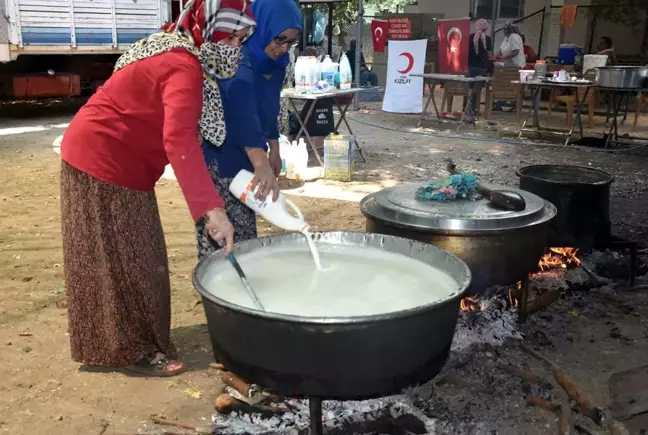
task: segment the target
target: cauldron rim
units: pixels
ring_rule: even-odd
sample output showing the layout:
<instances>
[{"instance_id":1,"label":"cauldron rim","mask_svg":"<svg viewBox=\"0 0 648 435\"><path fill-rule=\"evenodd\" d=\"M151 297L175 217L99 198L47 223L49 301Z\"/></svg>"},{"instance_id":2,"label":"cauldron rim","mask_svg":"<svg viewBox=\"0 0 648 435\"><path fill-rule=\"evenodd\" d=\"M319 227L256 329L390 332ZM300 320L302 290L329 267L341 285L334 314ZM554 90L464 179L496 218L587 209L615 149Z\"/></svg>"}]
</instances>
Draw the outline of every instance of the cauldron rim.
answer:
<instances>
[{"instance_id":1,"label":"cauldron rim","mask_svg":"<svg viewBox=\"0 0 648 435\"><path fill-rule=\"evenodd\" d=\"M407 242L426 250L435 250L448 256L458 262L464 268L465 278L463 283L456 280L459 290L444 299L425 305L418 306L410 309L371 315L348 317L310 317L267 312L235 304L220 298L207 291L200 282L197 275L207 262L214 256L219 255L223 256L224 249L219 249L201 260L194 269L192 275L192 282L194 287L203 297L216 305L231 311L266 320L297 324L301 326L307 325L318 326L354 326L385 321L398 320L417 316L423 313L434 311L442 306L464 298L469 291L472 281L472 274L469 268L463 260L447 251L436 246L403 237L374 233L368 233L357 231L332 231L328 232L311 232L315 240L318 236L327 235L336 236L341 235L374 236ZM289 233L263 237L242 242L237 245L260 239L288 239L294 237L296 233Z\"/></svg>"},{"instance_id":2,"label":"cauldron rim","mask_svg":"<svg viewBox=\"0 0 648 435\"><path fill-rule=\"evenodd\" d=\"M531 165L525 166L516 170L516 175L521 178L526 177L538 182L560 185L604 186L613 183L615 179L613 175L608 172L598 168L593 168L584 166L574 165L545 164L541 165ZM536 175L527 173L533 170L551 169L549 168L560 168L577 170L584 172L595 173L606 178L602 180L592 182L584 181L564 181L554 180Z\"/></svg>"}]
</instances>

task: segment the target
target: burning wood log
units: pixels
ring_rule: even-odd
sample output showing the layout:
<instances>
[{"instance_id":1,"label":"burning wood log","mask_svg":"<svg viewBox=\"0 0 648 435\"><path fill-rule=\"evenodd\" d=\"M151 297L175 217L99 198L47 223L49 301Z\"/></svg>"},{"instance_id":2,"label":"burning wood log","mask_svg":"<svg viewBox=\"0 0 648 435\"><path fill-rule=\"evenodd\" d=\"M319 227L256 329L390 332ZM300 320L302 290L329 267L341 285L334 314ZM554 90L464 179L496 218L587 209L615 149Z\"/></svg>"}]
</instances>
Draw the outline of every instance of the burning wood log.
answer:
<instances>
[{"instance_id":1,"label":"burning wood log","mask_svg":"<svg viewBox=\"0 0 648 435\"><path fill-rule=\"evenodd\" d=\"M552 412L556 412L560 410L561 407L546 400L539 397L539 396L532 395L527 397L526 402L530 405L539 407Z\"/></svg>"},{"instance_id":2,"label":"burning wood log","mask_svg":"<svg viewBox=\"0 0 648 435\"><path fill-rule=\"evenodd\" d=\"M542 362L552 373L554 379L558 384L567 394L569 398L573 400L581 407L583 414L599 425L604 424L605 416L603 410L592 403L584 394L580 392L575 383L563 370L550 360L538 352L521 343L520 348L525 352Z\"/></svg>"},{"instance_id":3,"label":"burning wood log","mask_svg":"<svg viewBox=\"0 0 648 435\"><path fill-rule=\"evenodd\" d=\"M223 364L217 363L210 363L209 367L213 369L218 370L224 371L225 370L225 366Z\"/></svg>"},{"instance_id":4,"label":"burning wood log","mask_svg":"<svg viewBox=\"0 0 648 435\"><path fill-rule=\"evenodd\" d=\"M572 414L574 425L582 432L591 435L608 435L607 432L597 426L589 419L579 414ZM557 404L552 403L537 396L532 395L527 397L526 401L529 405L538 407L554 413L562 412L562 406Z\"/></svg>"},{"instance_id":5,"label":"burning wood log","mask_svg":"<svg viewBox=\"0 0 648 435\"><path fill-rule=\"evenodd\" d=\"M246 397L250 397L250 388L249 384L244 381L234 374L230 372L224 371L221 375L221 379L224 384L232 388L238 392L242 395Z\"/></svg>"},{"instance_id":6,"label":"burning wood log","mask_svg":"<svg viewBox=\"0 0 648 435\"><path fill-rule=\"evenodd\" d=\"M278 406L271 406L256 404L258 405L249 405L225 393L218 395L214 402L214 406L217 411L222 414L227 414L236 411L251 413L258 412L268 414L282 414L291 412L290 408Z\"/></svg>"},{"instance_id":7,"label":"burning wood log","mask_svg":"<svg viewBox=\"0 0 648 435\"><path fill-rule=\"evenodd\" d=\"M556 301L560 298L561 292L557 291L548 291L536 298L528 304L526 310L527 314L531 314L546 308Z\"/></svg>"},{"instance_id":8,"label":"burning wood log","mask_svg":"<svg viewBox=\"0 0 648 435\"><path fill-rule=\"evenodd\" d=\"M155 416L150 416L151 421L162 426L166 426L189 430L198 434L211 434L213 431L213 427L202 426L198 426L175 421L167 420L167 419Z\"/></svg>"},{"instance_id":9,"label":"burning wood log","mask_svg":"<svg viewBox=\"0 0 648 435\"><path fill-rule=\"evenodd\" d=\"M526 381L540 385L546 385L548 382L544 378L533 373L528 372L502 363L498 364L500 368L507 372L511 375Z\"/></svg>"},{"instance_id":10,"label":"burning wood log","mask_svg":"<svg viewBox=\"0 0 648 435\"><path fill-rule=\"evenodd\" d=\"M571 408L570 408L568 403L562 403L560 406L558 426L558 435L572 435L573 429L573 421Z\"/></svg>"}]
</instances>

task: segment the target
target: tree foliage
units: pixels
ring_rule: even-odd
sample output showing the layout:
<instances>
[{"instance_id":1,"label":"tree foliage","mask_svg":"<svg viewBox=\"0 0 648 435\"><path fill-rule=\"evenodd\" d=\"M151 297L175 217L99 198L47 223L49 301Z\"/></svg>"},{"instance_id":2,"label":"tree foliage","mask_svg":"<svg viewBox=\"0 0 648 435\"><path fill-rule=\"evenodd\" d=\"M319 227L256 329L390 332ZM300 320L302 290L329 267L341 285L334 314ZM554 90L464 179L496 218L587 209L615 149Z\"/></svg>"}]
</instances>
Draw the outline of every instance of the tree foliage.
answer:
<instances>
[{"instance_id":1,"label":"tree foliage","mask_svg":"<svg viewBox=\"0 0 648 435\"><path fill-rule=\"evenodd\" d=\"M648 0L618 0L614 1L608 0L592 0L592 6L589 11L596 17L611 21L618 23L634 26L645 22L648 17Z\"/></svg>"},{"instance_id":2,"label":"tree foliage","mask_svg":"<svg viewBox=\"0 0 648 435\"><path fill-rule=\"evenodd\" d=\"M408 0L365 0L365 3L369 5L376 6L380 12L402 12L405 5L412 3Z\"/></svg>"}]
</instances>

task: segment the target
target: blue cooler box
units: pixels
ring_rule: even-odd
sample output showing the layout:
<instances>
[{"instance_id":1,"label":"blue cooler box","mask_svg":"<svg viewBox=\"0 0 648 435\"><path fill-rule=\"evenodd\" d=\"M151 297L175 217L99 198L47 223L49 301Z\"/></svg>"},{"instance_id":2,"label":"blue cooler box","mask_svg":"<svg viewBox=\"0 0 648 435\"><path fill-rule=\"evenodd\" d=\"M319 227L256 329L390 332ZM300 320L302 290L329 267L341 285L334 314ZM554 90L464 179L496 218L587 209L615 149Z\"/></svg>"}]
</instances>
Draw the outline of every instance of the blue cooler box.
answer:
<instances>
[{"instance_id":1,"label":"blue cooler box","mask_svg":"<svg viewBox=\"0 0 648 435\"><path fill-rule=\"evenodd\" d=\"M576 62L576 58L581 56L581 50L578 46L571 44L563 44L559 47L558 54L558 63L562 65L574 65Z\"/></svg>"}]
</instances>

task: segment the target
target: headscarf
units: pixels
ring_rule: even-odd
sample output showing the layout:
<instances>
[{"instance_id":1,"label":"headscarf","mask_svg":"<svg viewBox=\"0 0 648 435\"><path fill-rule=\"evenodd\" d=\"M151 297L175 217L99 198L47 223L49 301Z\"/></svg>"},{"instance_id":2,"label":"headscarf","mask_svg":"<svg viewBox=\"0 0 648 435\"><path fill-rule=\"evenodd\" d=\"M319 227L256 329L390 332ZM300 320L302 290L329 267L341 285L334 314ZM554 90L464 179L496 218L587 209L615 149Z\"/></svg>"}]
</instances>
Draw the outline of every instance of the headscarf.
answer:
<instances>
[{"instance_id":1,"label":"headscarf","mask_svg":"<svg viewBox=\"0 0 648 435\"><path fill-rule=\"evenodd\" d=\"M510 22L506 22L503 28L505 35L508 36L512 34L520 34L520 32L517 26Z\"/></svg>"},{"instance_id":2,"label":"headscarf","mask_svg":"<svg viewBox=\"0 0 648 435\"><path fill-rule=\"evenodd\" d=\"M176 22L163 26L160 32L155 33L133 44L118 60L115 67L117 71L134 62L178 48L183 48L201 60L200 50L205 48L206 52L202 59L207 59L207 54L212 56L211 66L216 70L218 76L229 77L235 75L240 57L240 49L222 44L216 44L238 30L249 28L248 37L255 29L255 24L252 12L249 6L251 0L190 0ZM204 68L209 69L209 66L202 62Z\"/></svg>"},{"instance_id":3,"label":"headscarf","mask_svg":"<svg viewBox=\"0 0 648 435\"><path fill-rule=\"evenodd\" d=\"M260 70L264 74L269 74L277 70L285 70L290 61L288 52L277 60L275 60L269 57L265 52L266 46L287 29L296 29L302 32L303 26L303 19L299 8L294 0L255 0L252 4L251 8L257 21L257 31L249 40L246 45L246 52L251 56L251 60Z\"/></svg>"},{"instance_id":4,"label":"headscarf","mask_svg":"<svg viewBox=\"0 0 648 435\"><path fill-rule=\"evenodd\" d=\"M479 53L479 42L481 41L483 45L484 49L487 49L486 40L486 32L488 28L488 21L482 18L476 21L475 26L475 30L473 40L473 44L476 55Z\"/></svg>"}]
</instances>

